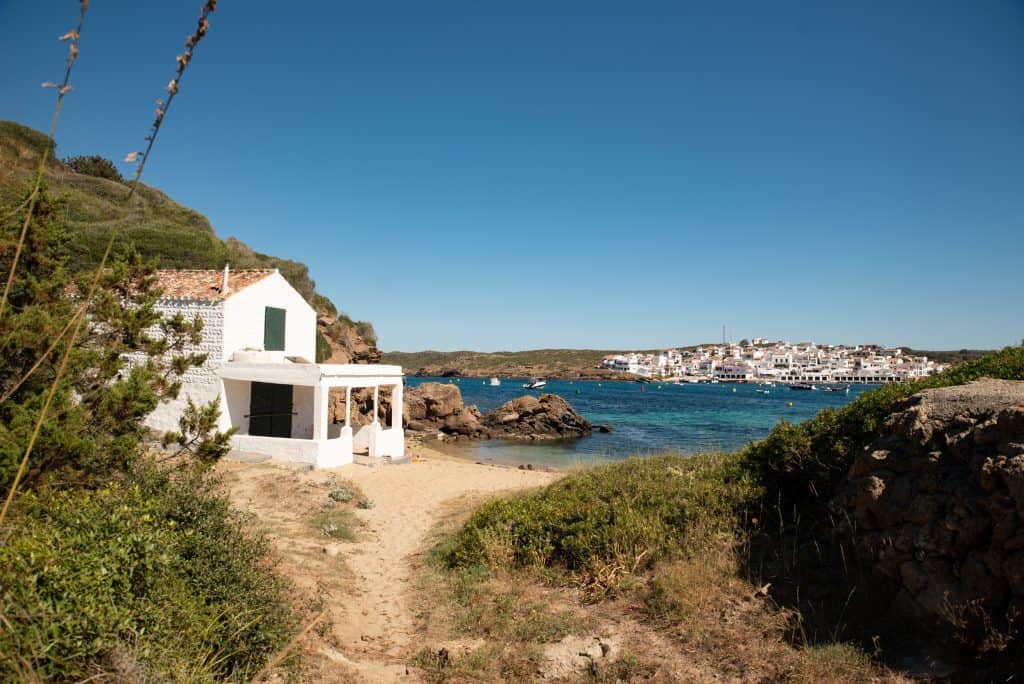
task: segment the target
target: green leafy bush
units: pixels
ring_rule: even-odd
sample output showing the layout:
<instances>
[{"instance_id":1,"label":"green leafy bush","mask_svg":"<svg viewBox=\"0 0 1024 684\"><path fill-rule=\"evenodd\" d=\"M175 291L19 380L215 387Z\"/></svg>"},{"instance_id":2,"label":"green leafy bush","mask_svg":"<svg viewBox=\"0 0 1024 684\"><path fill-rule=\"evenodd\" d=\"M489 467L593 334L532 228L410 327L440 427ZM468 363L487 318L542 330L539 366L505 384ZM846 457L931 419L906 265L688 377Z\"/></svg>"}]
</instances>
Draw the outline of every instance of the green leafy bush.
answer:
<instances>
[{"instance_id":1,"label":"green leafy bush","mask_svg":"<svg viewBox=\"0 0 1024 684\"><path fill-rule=\"evenodd\" d=\"M482 506L438 553L448 567L467 567L478 564L498 568L548 567L577 572L593 577L602 573L628 574L655 561L689 549L689 533L733 529L736 511L755 494L747 475L739 468L736 458L663 456L648 458L636 458L575 473L535 493L494 501Z\"/></svg>"},{"instance_id":2,"label":"green leafy bush","mask_svg":"<svg viewBox=\"0 0 1024 684\"><path fill-rule=\"evenodd\" d=\"M67 158L63 161L70 169L76 173L107 179L121 183L125 182L123 177L116 167L113 162L99 155L86 155Z\"/></svg>"},{"instance_id":3,"label":"green leafy bush","mask_svg":"<svg viewBox=\"0 0 1024 684\"><path fill-rule=\"evenodd\" d=\"M42 490L21 496L0 555L0 679L79 680L102 672L145 681L246 680L289 639L297 623L286 601L287 584L265 562L267 543L249 535L209 478L193 470L169 472L144 464L121 481L95 490Z\"/></svg>"}]
</instances>

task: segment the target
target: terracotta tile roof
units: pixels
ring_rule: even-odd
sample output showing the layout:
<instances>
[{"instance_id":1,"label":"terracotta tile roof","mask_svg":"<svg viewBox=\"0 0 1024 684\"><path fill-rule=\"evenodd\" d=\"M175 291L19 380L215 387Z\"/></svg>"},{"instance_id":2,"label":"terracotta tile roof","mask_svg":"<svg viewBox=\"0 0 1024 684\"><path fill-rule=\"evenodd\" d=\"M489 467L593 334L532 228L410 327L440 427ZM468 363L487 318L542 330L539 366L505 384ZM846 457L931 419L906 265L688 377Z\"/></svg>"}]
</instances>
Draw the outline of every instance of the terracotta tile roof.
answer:
<instances>
[{"instance_id":1,"label":"terracotta tile roof","mask_svg":"<svg viewBox=\"0 0 1024 684\"><path fill-rule=\"evenodd\" d=\"M213 301L225 299L277 272L276 269L242 269L229 271L229 292L225 295L220 292L223 282L224 270L161 270L157 272L157 287L163 290L162 299L184 299Z\"/></svg>"}]
</instances>

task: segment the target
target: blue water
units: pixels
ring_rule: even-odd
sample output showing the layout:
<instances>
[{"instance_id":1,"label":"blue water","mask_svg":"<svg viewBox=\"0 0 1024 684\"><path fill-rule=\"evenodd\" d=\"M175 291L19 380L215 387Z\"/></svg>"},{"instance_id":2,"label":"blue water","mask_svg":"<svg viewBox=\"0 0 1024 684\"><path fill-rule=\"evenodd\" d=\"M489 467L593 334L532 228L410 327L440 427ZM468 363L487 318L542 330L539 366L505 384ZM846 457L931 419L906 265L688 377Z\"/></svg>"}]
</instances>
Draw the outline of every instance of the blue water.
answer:
<instances>
[{"instance_id":1,"label":"blue water","mask_svg":"<svg viewBox=\"0 0 1024 684\"><path fill-rule=\"evenodd\" d=\"M848 393L792 390L784 385L769 388L768 395L756 393L754 384L639 384L634 382L552 381L541 391L560 395L570 402L579 413L594 424L610 424L615 430L610 434L597 433L581 439L536 443L522 443L497 440L470 444L458 443L447 450L469 458L515 464L526 463L559 467L623 458L631 455L660 453L668 450L686 453L733 450L764 437L778 421L800 422L812 417L823 408L843 406L871 387L853 386ZM503 379L500 387L489 387L484 379L408 378L408 384L413 387L427 381L458 384L466 405L476 404L481 411L488 411L513 398L527 394L538 396L542 392L522 389L523 379Z\"/></svg>"}]
</instances>

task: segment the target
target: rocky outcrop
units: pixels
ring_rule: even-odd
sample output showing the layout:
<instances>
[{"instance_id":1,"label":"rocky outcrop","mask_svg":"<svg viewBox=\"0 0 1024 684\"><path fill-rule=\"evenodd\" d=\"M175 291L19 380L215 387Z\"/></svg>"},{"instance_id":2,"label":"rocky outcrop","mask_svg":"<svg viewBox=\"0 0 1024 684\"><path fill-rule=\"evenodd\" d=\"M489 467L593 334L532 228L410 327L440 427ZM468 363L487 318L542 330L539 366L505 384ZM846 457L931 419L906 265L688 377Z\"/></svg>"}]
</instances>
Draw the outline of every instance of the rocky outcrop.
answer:
<instances>
[{"instance_id":1,"label":"rocky outcrop","mask_svg":"<svg viewBox=\"0 0 1024 684\"><path fill-rule=\"evenodd\" d=\"M591 432L591 425L584 419L562 398L551 394L541 395L539 399L531 396L517 398L484 415L474 406L464 406L460 390L456 385L441 383L424 383L418 386L406 388L404 395L404 427L412 433L429 434L441 433L454 438L483 439L521 439L526 440L571 438L583 436Z\"/></svg>"},{"instance_id":2,"label":"rocky outcrop","mask_svg":"<svg viewBox=\"0 0 1024 684\"><path fill-rule=\"evenodd\" d=\"M1024 620L1024 382L981 380L962 386L927 390L906 400L888 419L883 436L858 455L834 503L842 515L849 517L860 552L896 590L898 613L964 642L977 639L976 649L986 648L979 640L992 639L1009 616Z\"/></svg>"},{"instance_id":3,"label":"rocky outcrop","mask_svg":"<svg viewBox=\"0 0 1024 684\"><path fill-rule=\"evenodd\" d=\"M475 406L464 407L461 391L456 385L442 383L424 383L418 386L406 388L404 395L404 427L414 433L439 433L470 438L487 438L486 431L480 423L480 413Z\"/></svg>"},{"instance_id":4,"label":"rocky outcrop","mask_svg":"<svg viewBox=\"0 0 1024 684\"><path fill-rule=\"evenodd\" d=\"M381 353L375 345L362 337L355 328L327 311L318 311L317 322L317 329L330 348L330 356L323 361L327 363L338 363L375 364L380 363Z\"/></svg>"},{"instance_id":5,"label":"rocky outcrop","mask_svg":"<svg viewBox=\"0 0 1024 684\"><path fill-rule=\"evenodd\" d=\"M588 435L592 432L592 425L575 411L570 404L558 395L550 394L543 394L538 398L528 395L514 399L489 412L482 417L482 422L495 438L508 439L525 439L530 440L576 438Z\"/></svg>"}]
</instances>

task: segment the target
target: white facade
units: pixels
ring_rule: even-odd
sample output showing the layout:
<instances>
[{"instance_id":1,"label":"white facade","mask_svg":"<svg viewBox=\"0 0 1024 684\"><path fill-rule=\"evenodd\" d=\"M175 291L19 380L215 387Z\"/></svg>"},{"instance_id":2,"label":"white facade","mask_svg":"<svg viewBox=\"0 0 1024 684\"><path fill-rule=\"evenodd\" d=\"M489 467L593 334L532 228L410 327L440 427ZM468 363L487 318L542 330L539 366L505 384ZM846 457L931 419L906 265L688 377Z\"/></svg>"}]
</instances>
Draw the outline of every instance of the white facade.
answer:
<instances>
[{"instance_id":1,"label":"white facade","mask_svg":"<svg viewBox=\"0 0 1024 684\"><path fill-rule=\"evenodd\" d=\"M352 462L353 452L365 449L370 457L404 457L401 409L403 374L400 366L316 364L316 313L278 271L226 271L159 271L157 284L165 291L155 308L167 317L180 313L190 321L197 317L203 322L202 341L184 351L208 354L205 363L184 373L179 398L161 405L147 418L147 424L160 431L175 431L188 398L198 405L219 399L221 411L219 430L235 429L233 448L284 460L308 463L318 467L330 467ZM342 427L328 424L328 392L334 387L346 387L346 406L350 407L352 387L375 387L374 421L354 432L348 419ZM392 426L379 425L376 408L380 386L392 388ZM267 413L256 413L271 397L283 404ZM265 342L272 339L273 349L265 349Z\"/></svg>"},{"instance_id":2,"label":"white facade","mask_svg":"<svg viewBox=\"0 0 1024 684\"><path fill-rule=\"evenodd\" d=\"M908 356L899 348L889 349L875 345L816 345L810 341L794 344L782 341L770 343L764 338L755 338L753 343L743 346L734 344L697 347L686 351L667 349L656 355L638 353L605 356L602 367L648 377L683 378L699 381L719 380L726 381L774 380L802 382L885 383L923 377L942 371L945 367L922 356Z\"/></svg>"}]
</instances>

